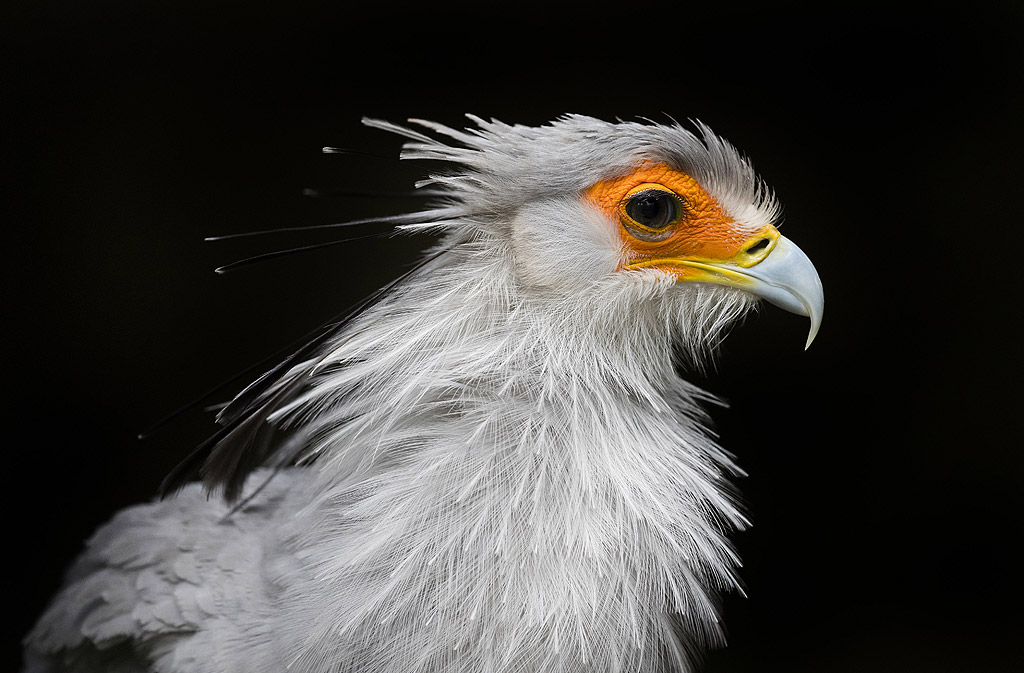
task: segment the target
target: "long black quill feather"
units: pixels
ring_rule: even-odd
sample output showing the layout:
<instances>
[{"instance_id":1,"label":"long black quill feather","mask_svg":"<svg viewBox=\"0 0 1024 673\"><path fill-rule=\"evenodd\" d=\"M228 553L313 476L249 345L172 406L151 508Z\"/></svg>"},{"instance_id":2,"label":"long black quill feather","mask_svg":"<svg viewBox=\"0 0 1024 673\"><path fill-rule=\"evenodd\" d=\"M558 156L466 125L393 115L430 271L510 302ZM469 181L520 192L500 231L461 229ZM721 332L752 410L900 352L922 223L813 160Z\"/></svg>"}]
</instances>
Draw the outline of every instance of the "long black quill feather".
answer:
<instances>
[{"instance_id":1,"label":"long black quill feather","mask_svg":"<svg viewBox=\"0 0 1024 673\"><path fill-rule=\"evenodd\" d=\"M283 406L308 383L311 372L318 364L315 355L330 338L335 335L356 316L429 264L442 256L450 248L442 247L352 308L342 320L328 325L323 331L266 373L239 394L217 417L224 427L197 447L169 473L160 486L160 497L166 497L198 477L202 479L209 492L223 486L225 499L229 502L237 501L249 473L267 462L278 451L272 441L272 429L266 426L267 418ZM275 470L294 459L304 447L294 442L286 442L284 446L292 448L293 456L279 456L275 463ZM271 393L297 364L305 360L309 365L293 375L293 380Z\"/></svg>"}]
</instances>

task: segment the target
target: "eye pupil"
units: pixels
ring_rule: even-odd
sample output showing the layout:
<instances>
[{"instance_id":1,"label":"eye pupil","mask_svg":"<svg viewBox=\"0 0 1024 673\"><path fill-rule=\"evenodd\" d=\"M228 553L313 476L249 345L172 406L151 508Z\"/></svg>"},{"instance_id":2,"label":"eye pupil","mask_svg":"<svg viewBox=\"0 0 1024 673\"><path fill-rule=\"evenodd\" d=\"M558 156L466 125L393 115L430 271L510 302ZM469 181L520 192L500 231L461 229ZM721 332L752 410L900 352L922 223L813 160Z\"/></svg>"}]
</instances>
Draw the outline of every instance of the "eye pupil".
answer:
<instances>
[{"instance_id":1,"label":"eye pupil","mask_svg":"<svg viewBox=\"0 0 1024 673\"><path fill-rule=\"evenodd\" d=\"M662 229L675 222L678 214L678 201L667 192L652 189L635 195L627 202L625 209L627 215L639 224L652 229Z\"/></svg>"},{"instance_id":2,"label":"eye pupil","mask_svg":"<svg viewBox=\"0 0 1024 673\"><path fill-rule=\"evenodd\" d=\"M646 220L655 220L662 214L664 209L662 200L649 196L640 199L638 206L640 215Z\"/></svg>"}]
</instances>

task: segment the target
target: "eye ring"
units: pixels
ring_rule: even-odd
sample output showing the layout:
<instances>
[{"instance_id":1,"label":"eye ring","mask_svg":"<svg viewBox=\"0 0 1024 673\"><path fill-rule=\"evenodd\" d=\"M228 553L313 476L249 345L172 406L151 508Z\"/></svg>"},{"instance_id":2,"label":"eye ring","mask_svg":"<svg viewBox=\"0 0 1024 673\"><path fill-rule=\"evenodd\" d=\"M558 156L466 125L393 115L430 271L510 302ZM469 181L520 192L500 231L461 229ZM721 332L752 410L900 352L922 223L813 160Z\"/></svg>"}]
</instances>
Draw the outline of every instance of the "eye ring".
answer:
<instances>
[{"instance_id":1,"label":"eye ring","mask_svg":"<svg viewBox=\"0 0 1024 673\"><path fill-rule=\"evenodd\" d=\"M673 192L659 185L642 185L633 190L621 203L619 209L621 222L630 234L643 241L660 241L671 235L673 226L682 221L686 213L686 204Z\"/></svg>"}]
</instances>

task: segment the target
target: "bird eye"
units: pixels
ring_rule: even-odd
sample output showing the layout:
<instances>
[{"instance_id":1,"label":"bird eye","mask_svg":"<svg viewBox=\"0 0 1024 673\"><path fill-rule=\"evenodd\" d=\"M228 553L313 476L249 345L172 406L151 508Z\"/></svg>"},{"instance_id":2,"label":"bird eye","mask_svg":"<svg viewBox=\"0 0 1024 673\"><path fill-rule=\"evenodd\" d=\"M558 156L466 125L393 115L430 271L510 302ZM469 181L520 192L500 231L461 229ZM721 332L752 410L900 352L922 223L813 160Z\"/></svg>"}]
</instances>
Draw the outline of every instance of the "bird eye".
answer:
<instances>
[{"instance_id":1,"label":"bird eye","mask_svg":"<svg viewBox=\"0 0 1024 673\"><path fill-rule=\"evenodd\" d=\"M639 224L652 229L659 230L671 224L677 219L678 207L678 201L667 192L660 190L650 189L634 195L627 201L625 208L626 214Z\"/></svg>"},{"instance_id":2,"label":"bird eye","mask_svg":"<svg viewBox=\"0 0 1024 673\"><path fill-rule=\"evenodd\" d=\"M650 188L636 193L630 196L622 206L622 213L626 216L623 220L624 225L635 235L644 240L659 240L668 234L667 229L681 220L684 213L683 203L673 193L663 189Z\"/></svg>"}]
</instances>

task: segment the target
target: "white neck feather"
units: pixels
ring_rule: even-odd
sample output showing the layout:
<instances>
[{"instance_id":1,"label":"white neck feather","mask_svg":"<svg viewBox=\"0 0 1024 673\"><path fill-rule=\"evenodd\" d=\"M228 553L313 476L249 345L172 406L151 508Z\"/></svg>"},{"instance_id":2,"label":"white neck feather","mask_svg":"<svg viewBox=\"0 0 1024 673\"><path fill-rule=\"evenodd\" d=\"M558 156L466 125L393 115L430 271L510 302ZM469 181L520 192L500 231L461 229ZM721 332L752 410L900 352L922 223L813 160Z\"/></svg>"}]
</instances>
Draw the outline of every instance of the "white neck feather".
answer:
<instances>
[{"instance_id":1,"label":"white neck feather","mask_svg":"<svg viewBox=\"0 0 1024 673\"><path fill-rule=\"evenodd\" d=\"M295 589L304 606L280 621L303 645L297 669L314 662L334 663L338 670L407 671L546 671L685 670L688 646L719 637L713 599L717 589L735 587L735 557L723 534L745 523L723 477L737 468L704 430L706 417L697 404L708 396L678 377L673 368L672 348L708 342L750 305L742 294L712 286L694 286L682 291L659 274L623 273L572 296L523 296L507 256L481 250L498 242L462 243L357 321L321 360L313 389L278 414L281 421L311 427L317 480L300 515L312 521L293 529L317 531L316 538L294 540L316 586ZM380 636L393 628L394 640Z\"/></svg>"}]
</instances>

